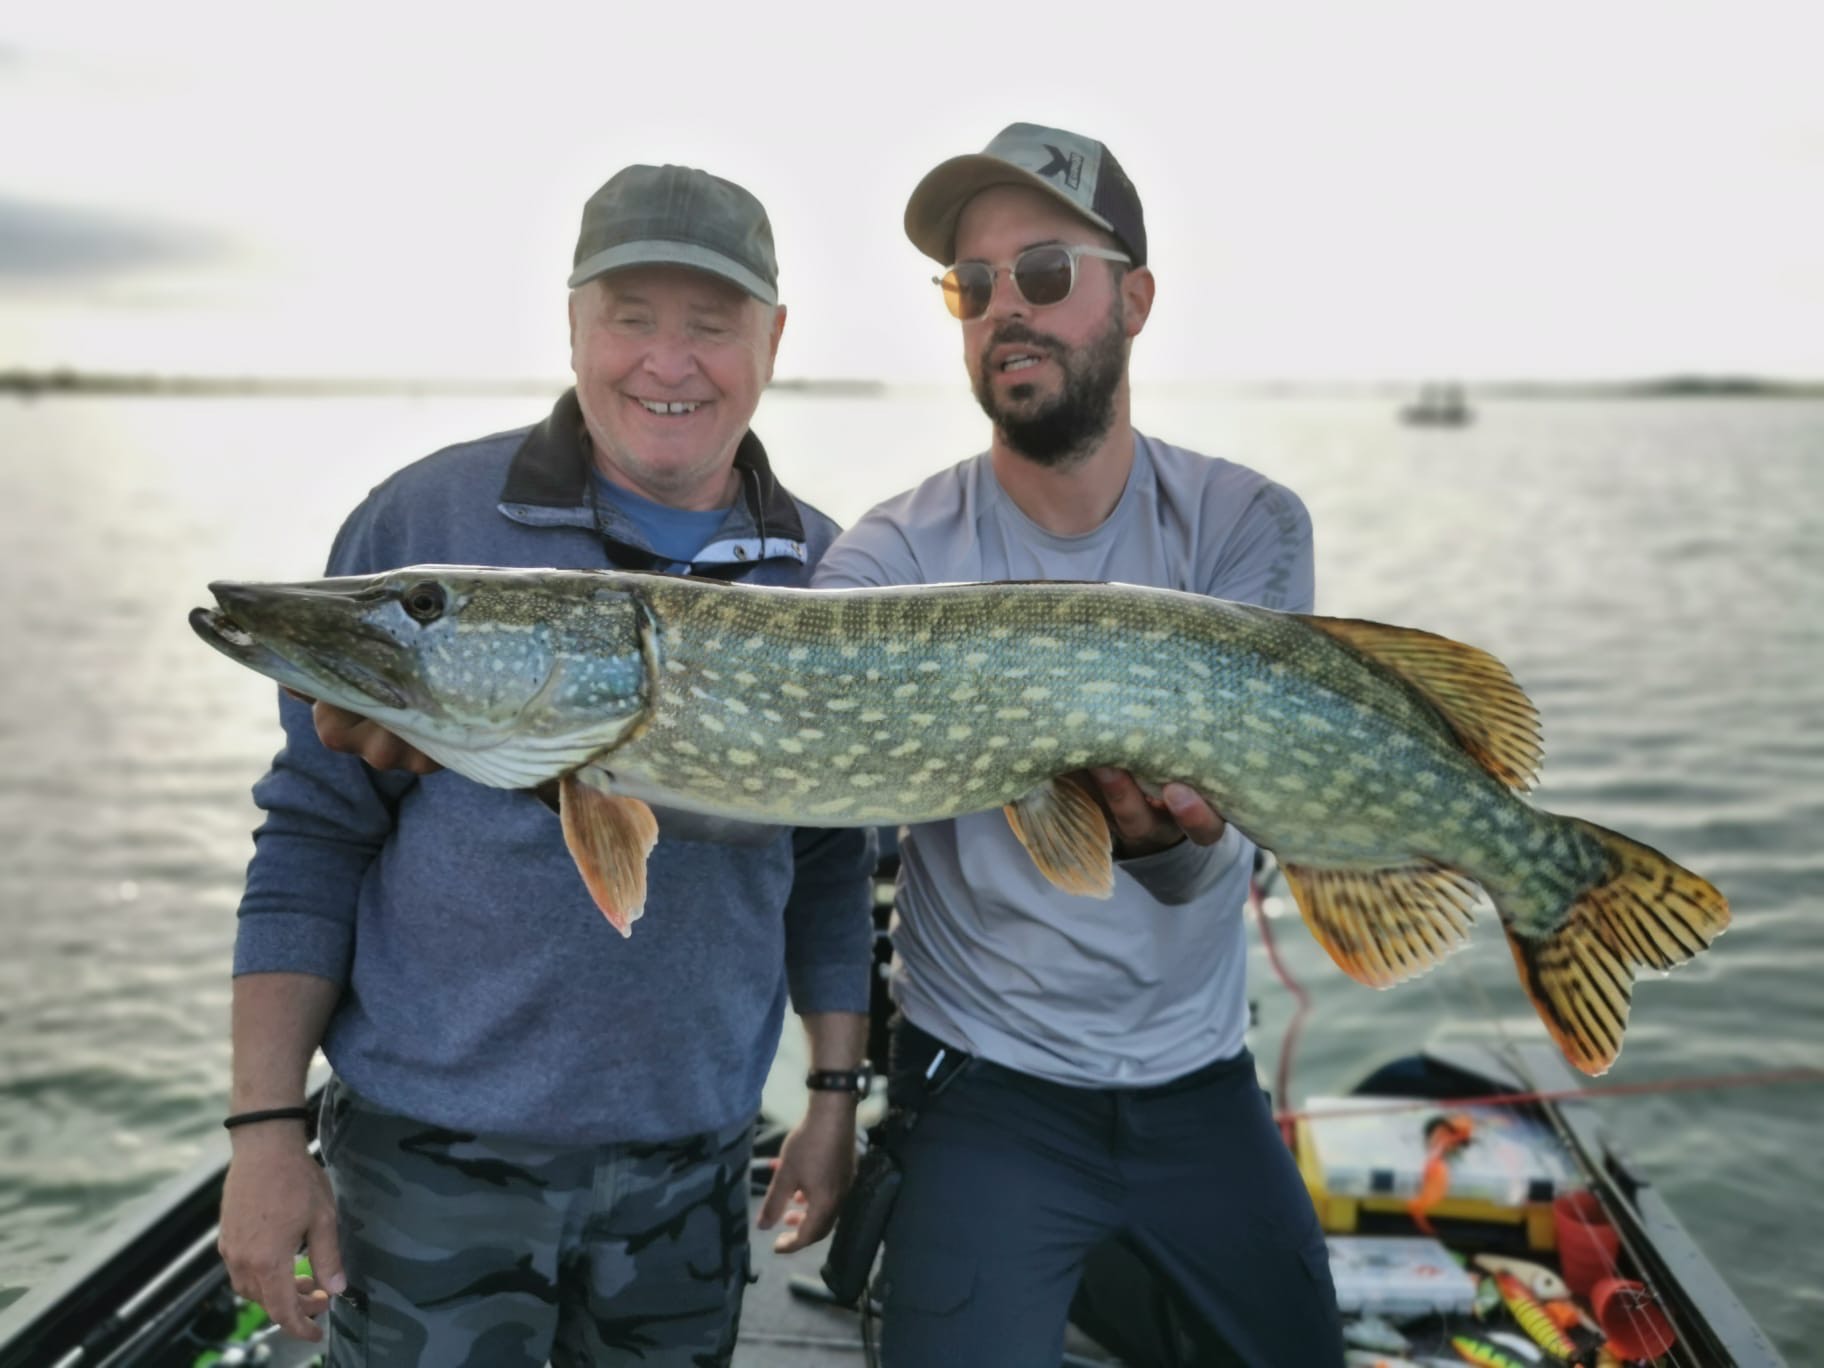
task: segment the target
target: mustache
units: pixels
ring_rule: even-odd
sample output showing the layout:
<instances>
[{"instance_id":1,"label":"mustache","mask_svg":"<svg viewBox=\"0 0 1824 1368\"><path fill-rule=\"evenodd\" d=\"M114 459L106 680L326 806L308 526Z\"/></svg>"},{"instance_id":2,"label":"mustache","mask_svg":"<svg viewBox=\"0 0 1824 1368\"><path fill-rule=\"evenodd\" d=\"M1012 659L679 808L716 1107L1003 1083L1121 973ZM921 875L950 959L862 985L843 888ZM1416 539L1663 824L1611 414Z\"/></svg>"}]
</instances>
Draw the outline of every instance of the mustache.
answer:
<instances>
[{"instance_id":1,"label":"mustache","mask_svg":"<svg viewBox=\"0 0 1824 1368\"><path fill-rule=\"evenodd\" d=\"M1006 344L1023 344L1039 346L1054 352L1062 352L1067 350L1064 342L1054 336L1038 332L1020 322L1001 323L991 335L984 352Z\"/></svg>"}]
</instances>

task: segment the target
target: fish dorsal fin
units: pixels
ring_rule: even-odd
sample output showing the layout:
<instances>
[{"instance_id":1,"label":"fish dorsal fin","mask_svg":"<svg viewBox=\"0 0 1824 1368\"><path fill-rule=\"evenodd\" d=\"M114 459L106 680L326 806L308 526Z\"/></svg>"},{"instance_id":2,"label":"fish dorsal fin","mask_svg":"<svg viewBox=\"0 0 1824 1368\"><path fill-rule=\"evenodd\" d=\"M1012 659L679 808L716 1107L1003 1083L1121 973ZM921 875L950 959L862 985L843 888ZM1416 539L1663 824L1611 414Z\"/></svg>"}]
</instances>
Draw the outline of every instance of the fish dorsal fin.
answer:
<instances>
[{"instance_id":1,"label":"fish dorsal fin","mask_svg":"<svg viewBox=\"0 0 1824 1368\"><path fill-rule=\"evenodd\" d=\"M1363 984L1381 989L1424 973L1467 942L1476 887L1470 879L1440 864L1420 862L1375 870L1328 869L1288 864L1281 867L1310 931L1340 968Z\"/></svg>"},{"instance_id":2,"label":"fish dorsal fin","mask_svg":"<svg viewBox=\"0 0 1824 1368\"><path fill-rule=\"evenodd\" d=\"M560 811L566 844L595 902L613 926L625 937L631 935L631 923L642 915L647 886L647 857L658 837L658 823L650 807L642 800L612 793L607 775L591 765L565 774L560 783Z\"/></svg>"},{"instance_id":3,"label":"fish dorsal fin","mask_svg":"<svg viewBox=\"0 0 1824 1368\"><path fill-rule=\"evenodd\" d=\"M1111 897L1115 885L1110 833L1101 806L1081 785L1058 776L1003 808L1014 832L1045 877L1065 892L1101 898Z\"/></svg>"},{"instance_id":4,"label":"fish dorsal fin","mask_svg":"<svg viewBox=\"0 0 1824 1368\"><path fill-rule=\"evenodd\" d=\"M1398 674L1439 713L1465 750L1489 773L1515 790L1528 791L1536 782L1544 752L1536 708L1500 660L1478 648L1431 633L1369 621L1300 615L1301 620Z\"/></svg>"}]
</instances>

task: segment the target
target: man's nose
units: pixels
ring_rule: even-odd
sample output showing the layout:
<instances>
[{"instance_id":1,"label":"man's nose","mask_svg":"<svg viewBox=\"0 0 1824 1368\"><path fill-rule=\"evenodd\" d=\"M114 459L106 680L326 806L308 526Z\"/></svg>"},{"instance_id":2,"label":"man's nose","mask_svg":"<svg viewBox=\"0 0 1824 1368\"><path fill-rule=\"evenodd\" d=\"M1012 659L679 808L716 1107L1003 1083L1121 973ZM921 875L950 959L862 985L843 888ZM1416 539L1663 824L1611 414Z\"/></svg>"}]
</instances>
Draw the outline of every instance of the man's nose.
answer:
<instances>
[{"instance_id":1,"label":"man's nose","mask_svg":"<svg viewBox=\"0 0 1824 1368\"><path fill-rule=\"evenodd\" d=\"M1012 267L995 269L991 283L989 303L983 316L992 318L1023 317L1030 307L1014 283Z\"/></svg>"},{"instance_id":2,"label":"man's nose","mask_svg":"<svg viewBox=\"0 0 1824 1368\"><path fill-rule=\"evenodd\" d=\"M690 377L697 369L695 350L684 332L666 329L654 335L646 351L643 366L644 370L657 381L668 384L676 384Z\"/></svg>"}]
</instances>

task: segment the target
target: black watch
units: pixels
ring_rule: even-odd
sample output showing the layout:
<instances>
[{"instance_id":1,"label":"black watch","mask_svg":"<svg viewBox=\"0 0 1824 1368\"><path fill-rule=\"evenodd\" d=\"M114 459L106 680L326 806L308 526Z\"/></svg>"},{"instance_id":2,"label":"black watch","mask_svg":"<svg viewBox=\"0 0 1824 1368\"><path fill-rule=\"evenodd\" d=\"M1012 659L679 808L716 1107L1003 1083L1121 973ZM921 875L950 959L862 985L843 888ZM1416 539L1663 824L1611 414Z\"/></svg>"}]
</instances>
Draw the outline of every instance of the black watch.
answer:
<instances>
[{"instance_id":1,"label":"black watch","mask_svg":"<svg viewBox=\"0 0 1824 1368\"><path fill-rule=\"evenodd\" d=\"M858 1097L868 1096L874 1073L869 1065L864 1064L854 1070L813 1070L806 1075L805 1086L812 1091L828 1091L850 1093Z\"/></svg>"}]
</instances>

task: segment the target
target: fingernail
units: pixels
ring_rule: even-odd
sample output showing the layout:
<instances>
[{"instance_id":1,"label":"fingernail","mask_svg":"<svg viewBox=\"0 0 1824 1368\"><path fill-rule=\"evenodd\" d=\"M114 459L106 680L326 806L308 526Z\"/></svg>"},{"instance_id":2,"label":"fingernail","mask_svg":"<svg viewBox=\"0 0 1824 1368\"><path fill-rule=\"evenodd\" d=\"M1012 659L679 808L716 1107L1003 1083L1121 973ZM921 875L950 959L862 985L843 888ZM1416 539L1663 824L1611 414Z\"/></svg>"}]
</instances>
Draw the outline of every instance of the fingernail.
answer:
<instances>
[{"instance_id":1,"label":"fingernail","mask_svg":"<svg viewBox=\"0 0 1824 1368\"><path fill-rule=\"evenodd\" d=\"M331 1295L340 1296L346 1291L348 1284L346 1276L342 1273L338 1272L325 1281L325 1286Z\"/></svg>"}]
</instances>

